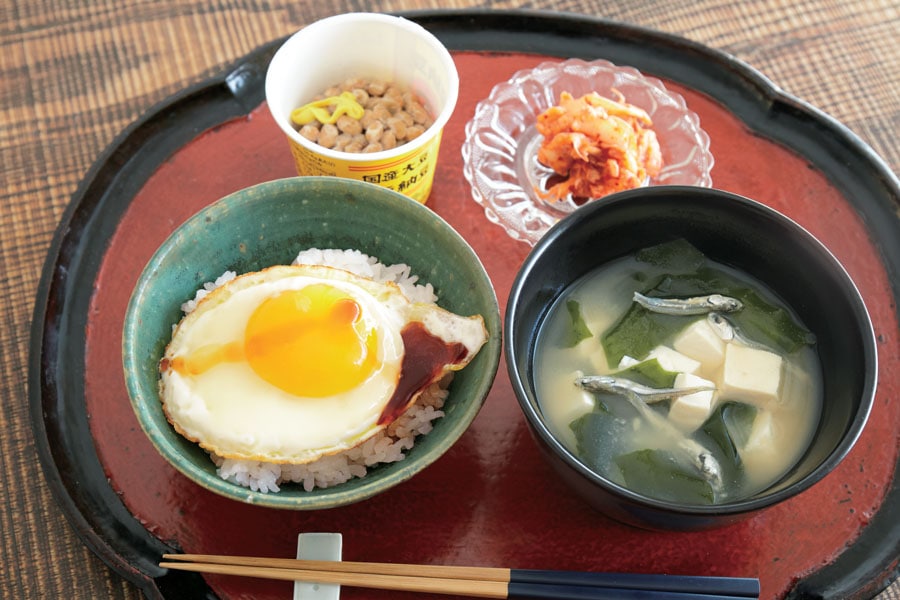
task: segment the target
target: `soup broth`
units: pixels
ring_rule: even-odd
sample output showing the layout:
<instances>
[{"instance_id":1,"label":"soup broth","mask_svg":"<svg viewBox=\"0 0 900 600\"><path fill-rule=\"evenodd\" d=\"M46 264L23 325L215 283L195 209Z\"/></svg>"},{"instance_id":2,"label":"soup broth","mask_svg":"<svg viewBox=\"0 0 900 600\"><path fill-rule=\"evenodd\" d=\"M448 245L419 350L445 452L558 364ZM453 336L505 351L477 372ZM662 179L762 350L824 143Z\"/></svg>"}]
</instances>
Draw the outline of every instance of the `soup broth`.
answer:
<instances>
[{"instance_id":1,"label":"soup broth","mask_svg":"<svg viewBox=\"0 0 900 600\"><path fill-rule=\"evenodd\" d=\"M759 280L710 259L682 240L645 249L592 272L565 290L550 310L539 331L534 353L534 378L539 405L553 433L592 470L633 491L659 499L688 504L730 503L750 496L774 484L798 461L810 442L821 414L822 378L814 338L789 307ZM721 313L719 308L696 308L714 293L737 301L741 308ZM634 294L671 304L672 310L645 307ZM681 390L660 401L656 397L672 390Z\"/></svg>"}]
</instances>

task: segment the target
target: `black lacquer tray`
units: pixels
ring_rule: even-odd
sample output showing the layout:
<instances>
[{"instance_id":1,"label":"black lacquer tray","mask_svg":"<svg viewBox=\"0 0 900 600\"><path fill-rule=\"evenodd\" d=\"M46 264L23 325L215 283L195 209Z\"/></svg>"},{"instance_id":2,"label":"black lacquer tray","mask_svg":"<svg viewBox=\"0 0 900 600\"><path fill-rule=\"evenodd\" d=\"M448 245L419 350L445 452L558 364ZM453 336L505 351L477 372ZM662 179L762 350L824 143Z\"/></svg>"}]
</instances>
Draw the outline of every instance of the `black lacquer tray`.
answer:
<instances>
[{"instance_id":1,"label":"black lacquer tray","mask_svg":"<svg viewBox=\"0 0 900 600\"><path fill-rule=\"evenodd\" d=\"M34 313L29 378L31 416L41 462L53 494L83 542L117 572L140 587L147 597L171 599L217 596L200 576L167 573L156 566L160 554L177 545L177 540L162 541L128 509L97 454L85 400L85 346L92 290L90 282L97 279L110 240L129 204L163 163L206 131L256 110L264 100L263 85L266 66L282 39L258 49L211 80L166 100L121 134L96 163L75 194L56 233L44 269ZM831 181L864 222L891 284L886 294L895 316L900 286L900 182L883 161L848 129L821 112L778 89L772 82L734 58L681 38L633 26L579 15L517 11L435 11L404 14L429 29L451 50L496 53L529 53L550 57L600 58L634 67L703 94L723 106L755 134L795 151ZM838 556L812 573L801 574L786 595L791 598L862 598L874 595L897 577L900 552L900 492L893 467L889 479L877 482L887 490L879 509ZM887 336L894 341L888 352L896 352L896 331ZM896 426L886 443L897 445Z\"/></svg>"}]
</instances>

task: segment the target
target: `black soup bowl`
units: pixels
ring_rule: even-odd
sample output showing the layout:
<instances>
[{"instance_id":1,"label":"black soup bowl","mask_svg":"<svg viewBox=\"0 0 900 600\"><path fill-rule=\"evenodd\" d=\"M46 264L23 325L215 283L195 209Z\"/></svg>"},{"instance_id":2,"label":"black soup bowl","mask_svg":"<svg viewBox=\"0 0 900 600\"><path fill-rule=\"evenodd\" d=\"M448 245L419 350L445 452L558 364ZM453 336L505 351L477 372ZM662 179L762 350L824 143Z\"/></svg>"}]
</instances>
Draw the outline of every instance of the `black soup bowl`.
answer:
<instances>
[{"instance_id":1,"label":"black soup bowl","mask_svg":"<svg viewBox=\"0 0 900 600\"><path fill-rule=\"evenodd\" d=\"M694 187L660 186L620 192L583 206L550 229L529 254L514 281L506 309L504 339L507 366L512 385L533 436L546 459L568 486L593 506L612 518L632 525L655 530L698 530L730 524L801 493L830 473L848 453L863 430L873 404L877 377L877 357L873 328L865 305L853 281L828 249L794 221L756 201L719 190ZM534 377L535 343L549 308L566 288L596 268L647 247L678 239L685 239L712 260L734 268L760 280L787 304L814 335L823 379L822 413L809 447L792 468L771 486L745 499L710 505L688 505L659 500L634 492L592 471L552 433L538 402Z\"/></svg>"}]
</instances>

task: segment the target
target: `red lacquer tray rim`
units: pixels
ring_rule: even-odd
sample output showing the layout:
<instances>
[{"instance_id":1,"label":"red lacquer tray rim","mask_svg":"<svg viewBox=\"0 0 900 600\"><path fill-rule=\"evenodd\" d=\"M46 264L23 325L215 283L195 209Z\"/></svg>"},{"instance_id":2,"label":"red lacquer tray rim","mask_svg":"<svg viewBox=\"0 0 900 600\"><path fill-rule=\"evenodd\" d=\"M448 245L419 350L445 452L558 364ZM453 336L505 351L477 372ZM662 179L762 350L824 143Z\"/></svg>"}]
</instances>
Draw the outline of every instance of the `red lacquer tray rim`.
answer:
<instances>
[{"instance_id":1,"label":"red lacquer tray rim","mask_svg":"<svg viewBox=\"0 0 900 600\"><path fill-rule=\"evenodd\" d=\"M77 283L92 280L106 241L128 203L162 161L208 129L250 112L262 102L264 73L269 60L283 39L264 45L215 77L163 101L121 134L94 165L72 198L53 240L43 272L32 321L29 385L31 416L39 455L50 490L75 530L87 546L117 572L139 586L147 597L169 599L205 595L202 578L164 575L155 562L167 548L127 511L108 483L92 444L84 407L83 365L71 360L71 350L84 349L84 323L89 287ZM800 153L824 172L831 173L835 184L862 215L884 259L896 298L900 284L900 183L884 162L850 130L810 105L785 93L749 66L725 54L675 36L584 15L530 11L464 10L401 13L432 31L450 50L463 51L531 53L558 57L607 58L683 84L722 102L753 130ZM894 476L883 505L868 527L835 561L797 582L789 596L797 598L834 598L863 597L877 593L897 577L900 546L900 490Z\"/></svg>"}]
</instances>

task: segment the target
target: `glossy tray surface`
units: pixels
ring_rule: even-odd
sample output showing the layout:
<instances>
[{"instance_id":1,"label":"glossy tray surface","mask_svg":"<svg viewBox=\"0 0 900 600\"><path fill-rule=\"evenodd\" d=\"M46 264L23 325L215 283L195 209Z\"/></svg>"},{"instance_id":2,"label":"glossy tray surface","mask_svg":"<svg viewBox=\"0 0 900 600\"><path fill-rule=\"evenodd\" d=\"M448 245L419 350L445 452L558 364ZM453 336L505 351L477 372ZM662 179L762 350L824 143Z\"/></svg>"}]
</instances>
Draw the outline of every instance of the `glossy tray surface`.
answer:
<instances>
[{"instance_id":1,"label":"glossy tray surface","mask_svg":"<svg viewBox=\"0 0 900 600\"><path fill-rule=\"evenodd\" d=\"M170 99L126 132L96 166L77 193L56 236L43 279L36 313L30 390L33 422L48 484L87 546L153 598L240 597L285 598L291 589L285 583L166 573L155 566L160 554L171 549L204 553L291 556L300 531L343 532L345 557L356 560L751 576L761 577L764 598L868 598L896 578L900 527L896 432L900 368L896 300L900 269L900 190L895 176L853 134L728 57L671 36L589 18L518 13L443 12L411 14L452 49L461 77L460 101L444 135L434 191L428 203L467 239L484 262L503 308L514 276L529 248L486 220L461 174L463 129L477 102L513 73L554 57L602 58L641 69L682 93L709 133L714 156L713 185L754 198L788 214L820 238L844 264L866 298L879 339L880 385L871 421L855 449L837 471L800 497L737 525L698 534L648 532L626 527L603 517L563 491L531 441L503 369L473 426L444 458L397 489L355 506L312 513L293 513L239 504L210 494L181 477L156 454L131 413L120 371L122 315L135 280L153 251L174 228L201 207L239 188L294 174L287 146L262 101L263 72L278 43L259 49L221 77ZM347 589L347 598L390 597Z\"/></svg>"}]
</instances>

